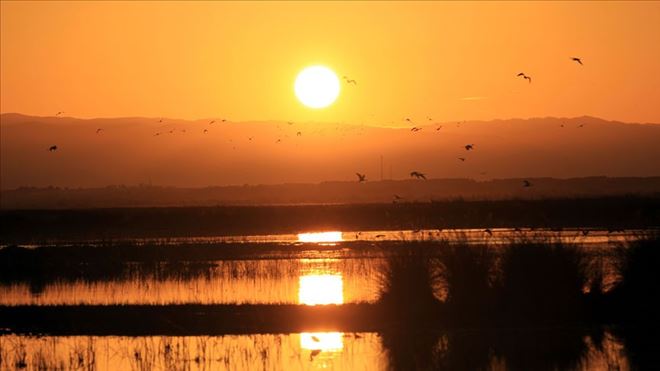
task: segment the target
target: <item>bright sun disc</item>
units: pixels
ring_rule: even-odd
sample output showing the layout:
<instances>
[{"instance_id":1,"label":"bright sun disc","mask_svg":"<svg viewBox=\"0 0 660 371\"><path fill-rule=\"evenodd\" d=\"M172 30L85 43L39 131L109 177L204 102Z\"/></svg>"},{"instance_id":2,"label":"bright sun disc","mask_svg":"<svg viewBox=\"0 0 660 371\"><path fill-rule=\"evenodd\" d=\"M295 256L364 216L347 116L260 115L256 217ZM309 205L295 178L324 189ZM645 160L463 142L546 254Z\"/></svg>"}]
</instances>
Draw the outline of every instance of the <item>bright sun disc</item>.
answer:
<instances>
[{"instance_id":1,"label":"bright sun disc","mask_svg":"<svg viewBox=\"0 0 660 371\"><path fill-rule=\"evenodd\" d=\"M312 66L306 68L299 73L296 79L294 87L296 96L305 106L318 109L326 107L333 103L338 97L340 90L340 83L336 74L328 68L323 66Z\"/></svg>"}]
</instances>

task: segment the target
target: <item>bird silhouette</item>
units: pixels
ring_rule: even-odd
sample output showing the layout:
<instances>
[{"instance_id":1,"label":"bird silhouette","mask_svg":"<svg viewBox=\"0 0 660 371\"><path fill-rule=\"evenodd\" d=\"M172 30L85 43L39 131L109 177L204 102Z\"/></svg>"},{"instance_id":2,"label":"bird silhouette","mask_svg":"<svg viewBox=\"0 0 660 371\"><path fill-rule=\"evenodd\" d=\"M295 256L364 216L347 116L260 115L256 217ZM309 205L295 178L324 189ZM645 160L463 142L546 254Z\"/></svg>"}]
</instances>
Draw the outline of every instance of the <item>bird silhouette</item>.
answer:
<instances>
[{"instance_id":1,"label":"bird silhouette","mask_svg":"<svg viewBox=\"0 0 660 371\"><path fill-rule=\"evenodd\" d=\"M576 57L572 57L571 60L576 62L580 64L580 65L584 65L583 64L580 58Z\"/></svg>"},{"instance_id":2,"label":"bird silhouette","mask_svg":"<svg viewBox=\"0 0 660 371\"><path fill-rule=\"evenodd\" d=\"M414 177L418 179L422 179L426 180L427 179L425 175L425 174L416 171L412 171L410 174L410 177Z\"/></svg>"},{"instance_id":3,"label":"bird silhouette","mask_svg":"<svg viewBox=\"0 0 660 371\"><path fill-rule=\"evenodd\" d=\"M296 134L297 136L301 136L302 134L299 130Z\"/></svg>"},{"instance_id":4,"label":"bird silhouette","mask_svg":"<svg viewBox=\"0 0 660 371\"><path fill-rule=\"evenodd\" d=\"M59 116L65 113L66 112L60 111L58 111L55 116Z\"/></svg>"},{"instance_id":5,"label":"bird silhouette","mask_svg":"<svg viewBox=\"0 0 660 371\"><path fill-rule=\"evenodd\" d=\"M583 236L587 236L588 235L590 231L585 229L586 230L582 230L581 232Z\"/></svg>"},{"instance_id":6,"label":"bird silhouette","mask_svg":"<svg viewBox=\"0 0 660 371\"><path fill-rule=\"evenodd\" d=\"M313 361L314 357L321 353L321 349L315 349L311 351L310 356L310 361Z\"/></svg>"},{"instance_id":7,"label":"bird silhouette","mask_svg":"<svg viewBox=\"0 0 660 371\"><path fill-rule=\"evenodd\" d=\"M357 85L357 84L356 80L352 79L350 79L346 76L343 76L343 78L346 82L348 84L353 83L351 84Z\"/></svg>"},{"instance_id":8,"label":"bird silhouette","mask_svg":"<svg viewBox=\"0 0 660 371\"><path fill-rule=\"evenodd\" d=\"M400 196L396 194L394 194L393 197L395 200L401 200L404 199Z\"/></svg>"},{"instance_id":9,"label":"bird silhouette","mask_svg":"<svg viewBox=\"0 0 660 371\"><path fill-rule=\"evenodd\" d=\"M320 340L317 336L313 335L312 334L311 339L315 342L320 342Z\"/></svg>"},{"instance_id":10,"label":"bird silhouette","mask_svg":"<svg viewBox=\"0 0 660 371\"><path fill-rule=\"evenodd\" d=\"M580 128L584 127L584 124L581 124L577 127Z\"/></svg>"},{"instance_id":11,"label":"bird silhouette","mask_svg":"<svg viewBox=\"0 0 660 371\"><path fill-rule=\"evenodd\" d=\"M52 152L56 151L58 149L57 145L54 145L49 147L49 151Z\"/></svg>"},{"instance_id":12,"label":"bird silhouette","mask_svg":"<svg viewBox=\"0 0 660 371\"><path fill-rule=\"evenodd\" d=\"M523 187L528 188L526 187L531 187L532 185L532 183L527 180L523 180Z\"/></svg>"},{"instance_id":13,"label":"bird silhouette","mask_svg":"<svg viewBox=\"0 0 660 371\"><path fill-rule=\"evenodd\" d=\"M204 129L203 132L204 134L208 133L208 129Z\"/></svg>"},{"instance_id":14,"label":"bird silhouette","mask_svg":"<svg viewBox=\"0 0 660 371\"><path fill-rule=\"evenodd\" d=\"M460 157L457 159L463 162L465 162L466 159L461 157Z\"/></svg>"},{"instance_id":15,"label":"bird silhouette","mask_svg":"<svg viewBox=\"0 0 660 371\"><path fill-rule=\"evenodd\" d=\"M411 122L412 124L412 120L409 118L405 118L405 121Z\"/></svg>"},{"instance_id":16,"label":"bird silhouette","mask_svg":"<svg viewBox=\"0 0 660 371\"><path fill-rule=\"evenodd\" d=\"M366 174L357 173L357 172L355 173L358 178L358 182L361 183L366 181Z\"/></svg>"},{"instance_id":17,"label":"bird silhouette","mask_svg":"<svg viewBox=\"0 0 660 371\"><path fill-rule=\"evenodd\" d=\"M417 132L422 130L422 129L418 127L414 127L410 129L412 132Z\"/></svg>"},{"instance_id":18,"label":"bird silhouette","mask_svg":"<svg viewBox=\"0 0 660 371\"><path fill-rule=\"evenodd\" d=\"M530 84L531 82L531 77L522 72L521 72L515 76L520 77L524 78L522 79L527 79Z\"/></svg>"},{"instance_id":19,"label":"bird silhouette","mask_svg":"<svg viewBox=\"0 0 660 371\"><path fill-rule=\"evenodd\" d=\"M215 123L215 120L213 120L209 122L209 125L211 125Z\"/></svg>"},{"instance_id":20,"label":"bird silhouette","mask_svg":"<svg viewBox=\"0 0 660 371\"><path fill-rule=\"evenodd\" d=\"M494 235L493 234L491 229L487 228L484 231L484 233L488 234L490 236Z\"/></svg>"},{"instance_id":21,"label":"bird silhouette","mask_svg":"<svg viewBox=\"0 0 660 371\"><path fill-rule=\"evenodd\" d=\"M102 132L104 130L102 128L98 128L96 131L96 134L98 134Z\"/></svg>"},{"instance_id":22,"label":"bird silhouette","mask_svg":"<svg viewBox=\"0 0 660 371\"><path fill-rule=\"evenodd\" d=\"M473 150L474 144L468 144L464 146L467 151Z\"/></svg>"},{"instance_id":23,"label":"bird silhouette","mask_svg":"<svg viewBox=\"0 0 660 371\"><path fill-rule=\"evenodd\" d=\"M280 143L281 141L281 139L277 139L275 143Z\"/></svg>"},{"instance_id":24,"label":"bird silhouette","mask_svg":"<svg viewBox=\"0 0 660 371\"><path fill-rule=\"evenodd\" d=\"M161 119L159 119L158 123L162 123L163 121L162 117Z\"/></svg>"},{"instance_id":25,"label":"bird silhouette","mask_svg":"<svg viewBox=\"0 0 660 371\"><path fill-rule=\"evenodd\" d=\"M386 236L383 234L379 234L374 237L376 238L383 238Z\"/></svg>"},{"instance_id":26,"label":"bird silhouette","mask_svg":"<svg viewBox=\"0 0 660 371\"><path fill-rule=\"evenodd\" d=\"M441 124L440 126L436 128L436 132L437 131L441 130L443 126Z\"/></svg>"}]
</instances>

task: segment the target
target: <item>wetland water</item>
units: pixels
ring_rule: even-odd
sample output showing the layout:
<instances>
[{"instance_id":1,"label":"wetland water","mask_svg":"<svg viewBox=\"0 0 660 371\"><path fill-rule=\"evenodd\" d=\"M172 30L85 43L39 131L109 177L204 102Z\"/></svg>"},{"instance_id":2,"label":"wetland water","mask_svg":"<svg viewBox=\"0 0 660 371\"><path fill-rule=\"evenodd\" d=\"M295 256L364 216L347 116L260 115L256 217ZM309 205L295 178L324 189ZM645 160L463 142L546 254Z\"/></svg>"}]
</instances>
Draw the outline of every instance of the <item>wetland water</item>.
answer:
<instances>
[{"instance_id":1,"label":"wetland water","mask_svg":"<svg viewBox=\"0 0 660 371\"><path fill-rule=\"evenodd\" d=\"M387 252L389 244L418 242L422 245L443 241L448 244L485 245L495 250L515 240L559 241L568 246L575 245L590 251L606 251L643 235L649 230L557 230L472 229L468 230L443 230L366 231L322 234L146 239L135 239L112 242L128 249L142 249L153 246L185 249L192 245L221 249L226 245L244 244L255 252L235 259L140 262L127 259L99 274L90 275L85 272L46 274L26 279L4 279L0 284L0 307L23 305L50 306L102 305L107 306L141 304L159 306L190 304L292 304L318 306L377 302L387 260L382 251ZM547 326L493 331L472 329L393 332L385 328L376 332L353 332L326 325L294 333L270 333L256 330L254 334L208 336L99 336L82 333L75 337L17 332L5 327L0 338L0 369L97 369L101 370L160 369L223 369L306 370L311 369L374 370L419 368L462 369L637 369L636 361L630 358L630 340L615 328L599 327L595 330L579 326ZM49 244L42 247L28 246L27 250L56 249L63 246L102 249L107 242L90 240ZM276 258L255 258L262 246L286 251ZM298 247L308 252L302 259L295 252ZM616 279L607 275L603 281Z\"/></svg>"}]
</instances>

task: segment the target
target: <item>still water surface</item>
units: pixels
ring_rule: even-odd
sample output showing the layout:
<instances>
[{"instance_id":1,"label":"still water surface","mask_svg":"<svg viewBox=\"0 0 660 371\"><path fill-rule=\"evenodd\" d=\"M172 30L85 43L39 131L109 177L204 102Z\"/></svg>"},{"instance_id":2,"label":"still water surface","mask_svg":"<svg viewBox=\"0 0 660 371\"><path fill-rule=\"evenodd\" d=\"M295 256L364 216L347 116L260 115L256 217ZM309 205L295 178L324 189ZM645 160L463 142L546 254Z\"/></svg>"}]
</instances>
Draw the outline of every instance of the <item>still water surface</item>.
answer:
<instances>
[{"instance_id":1,"label":"still water surface","mask_svg":"<svg viewBox=\"0 0 660 371\"><path fill-rule=\"evenodd\" d=\"M497 370L524 367L528 369L552 369L558 366L562 369L589 370L627 370L631 369L623 344L607 332L602 342L597 347L590 338L577 339L580 343L574 355L551 353L556 350L527 351L523 341L529 340L528 336L513 340L521 342L520 352L500 349L494 343L481 346L480 333L472 333L459 342L453 334L437 334L427 348L412 350L405 344L392 344L392 336L375 333L349 333L331 332L325 333L265 334L185 337L155 336L140 337L98 336L69 336L65 337L0 335L0 369L30 369L165 370L178 369L201 370L379 370L392 369L394 365L404 369L418 368L467 369L476 366ZM532 335L556 337L545 330ZM415 342L415 337L399 340ZM398 353L405 349L405 354Z\"/></svg>"}]
</instances>

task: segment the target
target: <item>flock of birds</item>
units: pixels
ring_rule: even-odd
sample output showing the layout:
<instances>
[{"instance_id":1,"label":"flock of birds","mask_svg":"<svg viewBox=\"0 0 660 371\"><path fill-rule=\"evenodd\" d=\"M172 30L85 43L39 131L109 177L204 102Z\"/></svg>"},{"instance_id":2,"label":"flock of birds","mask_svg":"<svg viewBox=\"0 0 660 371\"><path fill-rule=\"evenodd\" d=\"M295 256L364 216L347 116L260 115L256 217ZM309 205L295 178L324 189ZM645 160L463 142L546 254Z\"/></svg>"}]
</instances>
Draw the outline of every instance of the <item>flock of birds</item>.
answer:
<instances>
[{"instance_id":1,"label":"flock of birds","mask_svg":"<svg viewBox=\"0 0 660 371\"><path fill-rule=\"evenodd\" d=\"M407 117L403 121L413 125L409 130L414 133L424 130L415 124L411 118ZM426 174L418 171L411 171L409 174L411 178L427 180ZM359 183L363 183L367 181L367 176L363 173L355 172ZM172 127L169 131L157 131L153 136L159 136L165 133L174 134L178 130ZM524 72L520 72L515 76L525 79L531 84L532 78ZM350 84L357 85L357 81L345 75L342 78L346 84ZM468 152L475 150L475 144L464 144L464 150ZM527 188L532 187L533 184L527 180L522 180L522 187ZM582 66L584 65L580 57L571 57L571 61L575 62ZM226 123L228 119L222 119L218 122L212 120L207 124L210 126L219 123ZM58 145L53 145L48 148L48 152L54 152L58 150ZM97 128L95 134L101 134L104 132L104 128ZM393 196L395 202L403 199L401 196L395 195ZM54 117L58 117L65 113L64 111L58 111ZM467 157L457 157L458 161L465 162ZM303 135L302 131L297 131L295 136L300 137ZM444 126L440 125L434 129L439 132ZM206 135L210 130L205 127L202 132ZM164 124L164 119L160 118L157 123ZM278 138L275 142L277 144L282 142L282 138ZM287 125L294 125L293 121L287 121ZM185 133L186 129L179 129L180 132ZM428 121L432 121L432 117L427 117ZM252 141L253 137L248 137L248 141ZM460 127L461 122L457 122L457 127ZM584 124L580 124L578 128L584 127ZM564 123L559 126L564 128ZM279 124L276 128L280 129Z\"/></svg>"}]
</instances>

